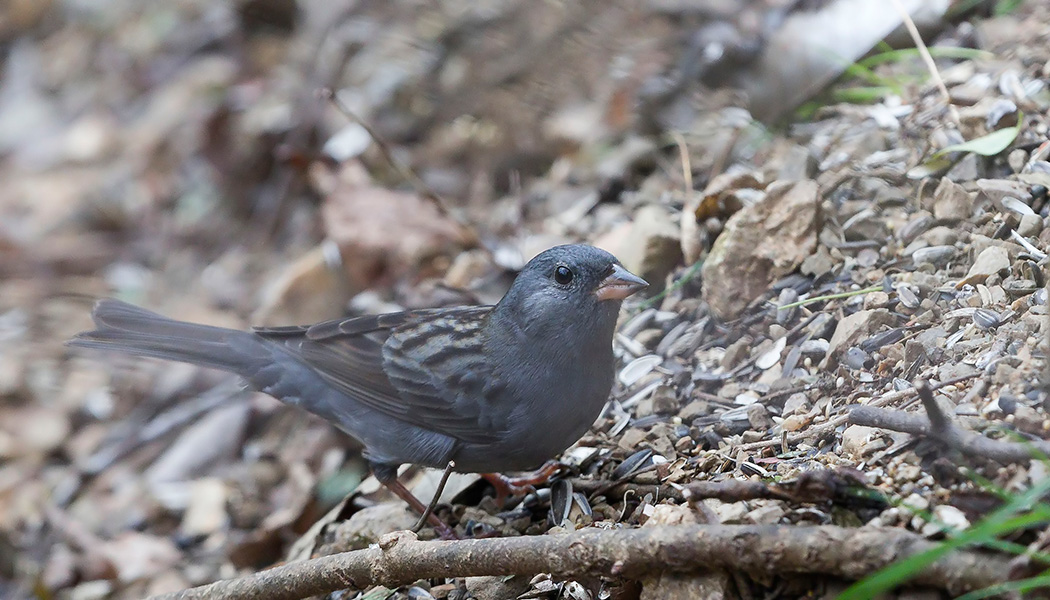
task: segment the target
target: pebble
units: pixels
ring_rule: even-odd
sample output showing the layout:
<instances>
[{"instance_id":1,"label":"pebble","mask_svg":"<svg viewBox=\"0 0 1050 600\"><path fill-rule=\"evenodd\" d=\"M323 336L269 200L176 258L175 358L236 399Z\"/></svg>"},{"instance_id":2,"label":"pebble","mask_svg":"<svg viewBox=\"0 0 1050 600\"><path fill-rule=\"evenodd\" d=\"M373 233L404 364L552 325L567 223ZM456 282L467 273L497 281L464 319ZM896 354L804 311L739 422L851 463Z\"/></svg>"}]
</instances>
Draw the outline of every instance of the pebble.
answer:
<instances>
[{"instance_id":1,"label":"pebble","mask_svg":"<svg viewBox=\"0 0 1050 600\"><path fill-rule=\"evenodd\" d=\"M1008 417L1012 421L1015 427L1021 431L1032 434L1042 434L1043 418L1036 409L1023 404L1017 404L1013 413Z\"/></svg>"},{"instance_id":2,"label":"pebble","mask_svg":"<svg viewBox=\"0 0 1050 600\"><path fill-rule=\"evenodd\" d=\"M1028 159L1028 154L1025 150L1017 148L1011 151L1008 155L1008 164L1014 173L1020 173Z\"/></svg>"},{"instance_id":3,"label":"pebble","mask_svg":"<svg viewBox=\"0 0 1050 600\"><path fill-rule=\"evenodd\" d=\"M929 510L929 500L925 497L916 493L914 493L905 498L901 502L901 506L908 509L913 512L919 512Z\"/></svg>"},{"instance_id":4,"label":"pebble","mask_svg":"<svg viewBox=\"0 0 1050 600\"><path fill-rule=\"evenodd\" d=\"M954 257L957 249L953 246L941 245L943 246L932 246L916 250L912 254L912 260L916 266L927 264L935 266L942 266Z\"/></svg>"},{"instance_id":5,"label":"pebble","mask_svg":"<svg viewBox=\"0 0 1050 600\"><path fill-rule=\"evenodd\" d=\"M747 520L760 525L773 525L779 523L786 513L785 509L777 503L770 502L757 507L746 515Z\"/></svg>"},{"instance_id":6,"label":"pebble","mask_svg":"<svg viewBox=\"0 0 1050 600\"><path fill-rule=\"evenodd\" d=\"M742 523L749 511L748 504L742 501L727 503L712 499L707 499L703 502L715 512L722 524L735 524Z\"/></svg>"},{"instance_id":7,"label":"pebble","mask_svg":"<svg viewBox=\"0 0 1050 600\"><path fill-rule=\"evenodd\" d=\"M639 428L629 428L623 433L618 442L618 445L623 449L629 451L637 450L645 439L647 435L645 431Z\"/></svg>"},{"instance_id":8,"label":"pebble","mask_svg":"<svg viewBox=\"0 0 1050 600\"><path fill-rule=\"evenodd\" d=\"M962 283L974 284L977 283L982 283L990 276L1004 270L1010 268L1010 261L1008 253L1004 248L997 246L988 246L979 254L971 267Z\"/></svg>"},{"instance_id":9,"label":"pebble","mask_svg":"<svg viewBox=\"0 0 1050 600\"><path fill-rule=\"evenodd\" d=\"M951 505L942 504L934 507L932 511L934 520L925 524L922 528L922 534L926 536L934 535L942 531L946 528L950 530L961 530L966 529L970 525L969 521L961 510Z\"/></svg>"},{"instance_id":10,"label":"pebble","mask_svg":"<svg viewBox=\"0 0 1050 600\"><path fill-rule=\"evenodd\" d=\"M782 415L790 415L798 413L803 413L807 411L809 406L808 397L803 393L799 392L789 396L785 402L782 411Z\"/></svg>"},{"instance_id":11,"label":"pebble","mask_svg":"<svg viewBox=\"0 0 1050 600\"><path fill-rule=\"evenodd\" d=\"M701 400L694 400L685 406L679 413L679 415L683 422L688 423L697 418L711 414L710 406L707 401Z\"/></svg>"},{"instance_id":12,"label":"pebble","mask_svg":"<svg viewBox=\"0 0 1050 600\"><path fill-rule=\"evenodd\" d=\"M843 451L858 460L864 457L867 453L870 444L873 439L880 434L879 430L871 427L856 425L851 425L843 431L841 438Z\"/></svg>"},{"instance_id":13,"label":"pebble","mask_svg":"<svg viewBox=\"0 0 1050 600\"><path fill-rule=\"evenodd\" d=\"M944 226L938 226L930 229L921 235L919 238L925 241L931 246L952 246L959 241L959 233L956 229Z\"/></svg>"},{"instance_id":14,"label":"pebble","mask_svg":"<svg viewBox=\"0 0 1050 600\"><path fill-rule=\"evenodd\" d=\"M1041 216L1034 214L1028 214L1022 216L1016 230L1019 235L1026 237L1034 237L1039 235L1043 227L1043 220Z\"/></svg>"},{"instance_id":15,"label":"pebble","mask_svg":"<svg viewBox=\"0 0 1050 600\"><path fill-rule=\"evenodd\" d=\"M973 211L974 197L961 185L943 177L934 194L933 207L932 213L936 219L953 220L962 220L971 217Z\"/></svg>"},{"instance_id":16,"label":"pebble","mask_svg":"<svg viewBox=\"0 0 1050 600\"><path fill-rule=\"evenodd\" d=\"M774 423L768 410L764 405L755 403L748 406L747 409L748 422L752 429L760 431L764 431L773 427Z\"/></svg>"},{"instance_id":17,"label":"pebble","mask_svg":"<svg viewBox=\"0 0 1050 600\"><path fill-rule=\"evenodd\" d=\"M652 409L655 414L673 414L678 411L679 406L675 391L673 387L665 385L661 385L654 392L652 396Z\"/></svg>"}]
</instances>

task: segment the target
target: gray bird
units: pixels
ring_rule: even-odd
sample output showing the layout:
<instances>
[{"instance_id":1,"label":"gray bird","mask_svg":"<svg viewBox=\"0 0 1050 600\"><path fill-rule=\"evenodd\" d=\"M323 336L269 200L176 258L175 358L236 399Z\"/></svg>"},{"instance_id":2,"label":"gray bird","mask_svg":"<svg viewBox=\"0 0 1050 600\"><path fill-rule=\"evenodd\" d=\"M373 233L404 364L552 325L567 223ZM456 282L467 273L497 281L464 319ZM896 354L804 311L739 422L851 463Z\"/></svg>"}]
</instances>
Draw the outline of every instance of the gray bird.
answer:
<instances>
[{"instance_id":1,"label":"gray bird","mask_svg":"<svg viewBox=\"0 0 1050 600\"><path fill-rule=\"evenodd\" d=\"M397 468L404 463L441 468L453 460L457 471L482 473L529 470L556 456L586 433L608 399L614 372L612 340L621 302L648 284L622 267L612 254L584 244L553 247L528 262L498 305L417 310L328 321L310 326L258 328L248 332L177 321L114 299L99 300L92 314L97 330L77 334L68 344L184 362L239 374L252 388L322 417L362 443L376 478L420 512L424 506L397 481ZM447 534L448 525L430 520Z\"/></svg>"}]
</instances>

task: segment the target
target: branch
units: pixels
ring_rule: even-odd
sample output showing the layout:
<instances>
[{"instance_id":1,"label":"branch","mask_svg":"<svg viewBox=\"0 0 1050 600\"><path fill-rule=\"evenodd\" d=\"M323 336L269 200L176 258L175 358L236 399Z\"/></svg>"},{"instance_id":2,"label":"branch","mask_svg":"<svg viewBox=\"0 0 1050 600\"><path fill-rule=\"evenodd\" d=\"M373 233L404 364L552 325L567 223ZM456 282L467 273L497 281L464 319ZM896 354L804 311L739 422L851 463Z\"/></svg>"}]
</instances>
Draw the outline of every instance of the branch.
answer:
<instances>
[{"instance_id":1,"label":"branch","mask_svg":"<svg viewBox=\"0 0 1050 600\"><path fill-rule=\"evenodd\" d=\"M746 452L751 452L780 445L785 442L789 446L794 445L809 438L818 437L833 433L842 425L851 421L851 413L834 417L823 423L789 434L786 440L776 439L764 440L732 447L733 453ZM916 396L918 392L916 388L908 388L908 389L887 393L863 406L879 407ZM930 386L934 391L947 386L952 385L980 376L979 372L946 380Z\"/></svg>"},{"instance_id":2,"label":"branch","mask_svg":"<svg viewBox=\"0 0 1050 600\"><path fill-rule=\"evenodd\" d=\"M530 575L547 572L556 577L600 576L636 579L661 571L698 572L719 568L733 568L756 574L821 574L856 580L903 558L931 550L938 544L901 529L784 526L678 525L609 530L591 528L567 534L467 540L419 542L410 532L394 532L368 548L284 565L238 579L228 580L153 598L157 600L231 600L248 599L293 600L348 588L362 589L379 583L391 587L422 579L490 575ZM995 554L961 550L944 557L915 576L914 583L944 589L955 595L1006 581L1008 559Z\"/></svg>"},{"instance_id":3,"label":"branch","mask_svg":"<svg viewBox=\"0 0 1050 600\"><path fill-rule=\"evenodd\" d=\"M860 405L852 408L849 414L850 423L895 431L934 439L966 455L985 458L1003 464L1015 464L1033 460L1039 453L1050 454L1050 443L1045 441L1013 442L993 439L952 425L949 434L936 434L925 416L901 411Z\"/></svg>"}]
</instances>

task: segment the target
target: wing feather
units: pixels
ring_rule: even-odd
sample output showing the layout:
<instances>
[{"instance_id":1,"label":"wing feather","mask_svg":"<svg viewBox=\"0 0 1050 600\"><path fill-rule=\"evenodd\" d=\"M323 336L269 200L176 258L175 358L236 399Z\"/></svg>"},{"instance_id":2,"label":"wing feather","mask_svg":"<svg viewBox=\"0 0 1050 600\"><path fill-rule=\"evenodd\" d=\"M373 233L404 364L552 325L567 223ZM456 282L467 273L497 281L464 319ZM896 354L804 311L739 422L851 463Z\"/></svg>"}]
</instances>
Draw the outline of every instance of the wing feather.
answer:
<instances>
[{"instance_id":1,"label":"wing feather","mask_svg":"<svg viewBox=\"0 0 1050 600\"><path fill-rule=\"evenodd\" d=\"M283 345L285 349L311 366L330 383L351 397L389 416L469 442L482 443L495 441L504 433L509 406L488 401L501 391L485 360L482 330L492 307L468 307L464 308L412 311L329 321L306 327L257 328L256 334Z\"/></svg>"}]
</instances>

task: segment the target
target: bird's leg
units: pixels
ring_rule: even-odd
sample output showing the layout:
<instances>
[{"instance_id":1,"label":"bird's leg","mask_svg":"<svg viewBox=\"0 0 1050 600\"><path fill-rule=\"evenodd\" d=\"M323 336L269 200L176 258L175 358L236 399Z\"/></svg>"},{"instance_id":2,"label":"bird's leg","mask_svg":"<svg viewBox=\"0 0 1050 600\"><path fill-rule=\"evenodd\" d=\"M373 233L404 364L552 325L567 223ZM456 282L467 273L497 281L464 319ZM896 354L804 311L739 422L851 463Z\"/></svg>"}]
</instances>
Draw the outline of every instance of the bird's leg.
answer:
<instances>
[{"instance_id":1,"label":"bird's leg","mask_svg":"<svg viewBox=\"0 0 1050 600\"><path fill-rule=\"evenodd\" d=\"M394 494L405 502L420 515L426 514L426 519L435 529L441 539L448 540L459 539L453 529L430 510L403 485L397 478L397 468L384 465L373 465L372 470L377 479Z\"/></svg>"},{"instance_id":2,"label":"bird's leg","mask_svg":"<svg viewBox=\"0 0 1050 600\"><path fill-rule=\"evenodd\" d=\"M433 513L433 511L437 504L441 496L453 469L455 468L455 461L450 460L446 466L436 490L430 502L420 516L416 524L411 531L418 532Z\"/></svg>"},{"instance_id":3,"label":"bird's leg","mask_svg":"<svg viewBox=\"0 0 1050 600\"><path fill-rule=\"evenodd\" d=\"M534 486L546 482L561 469L562 465L556 459L546 462L540 469L521 477L511 478L498 473L485 473L480 475L493 486L496 492L496 504L501 507L509 496L521 495L535 490Z\"/></svg>"}]
</instances>

